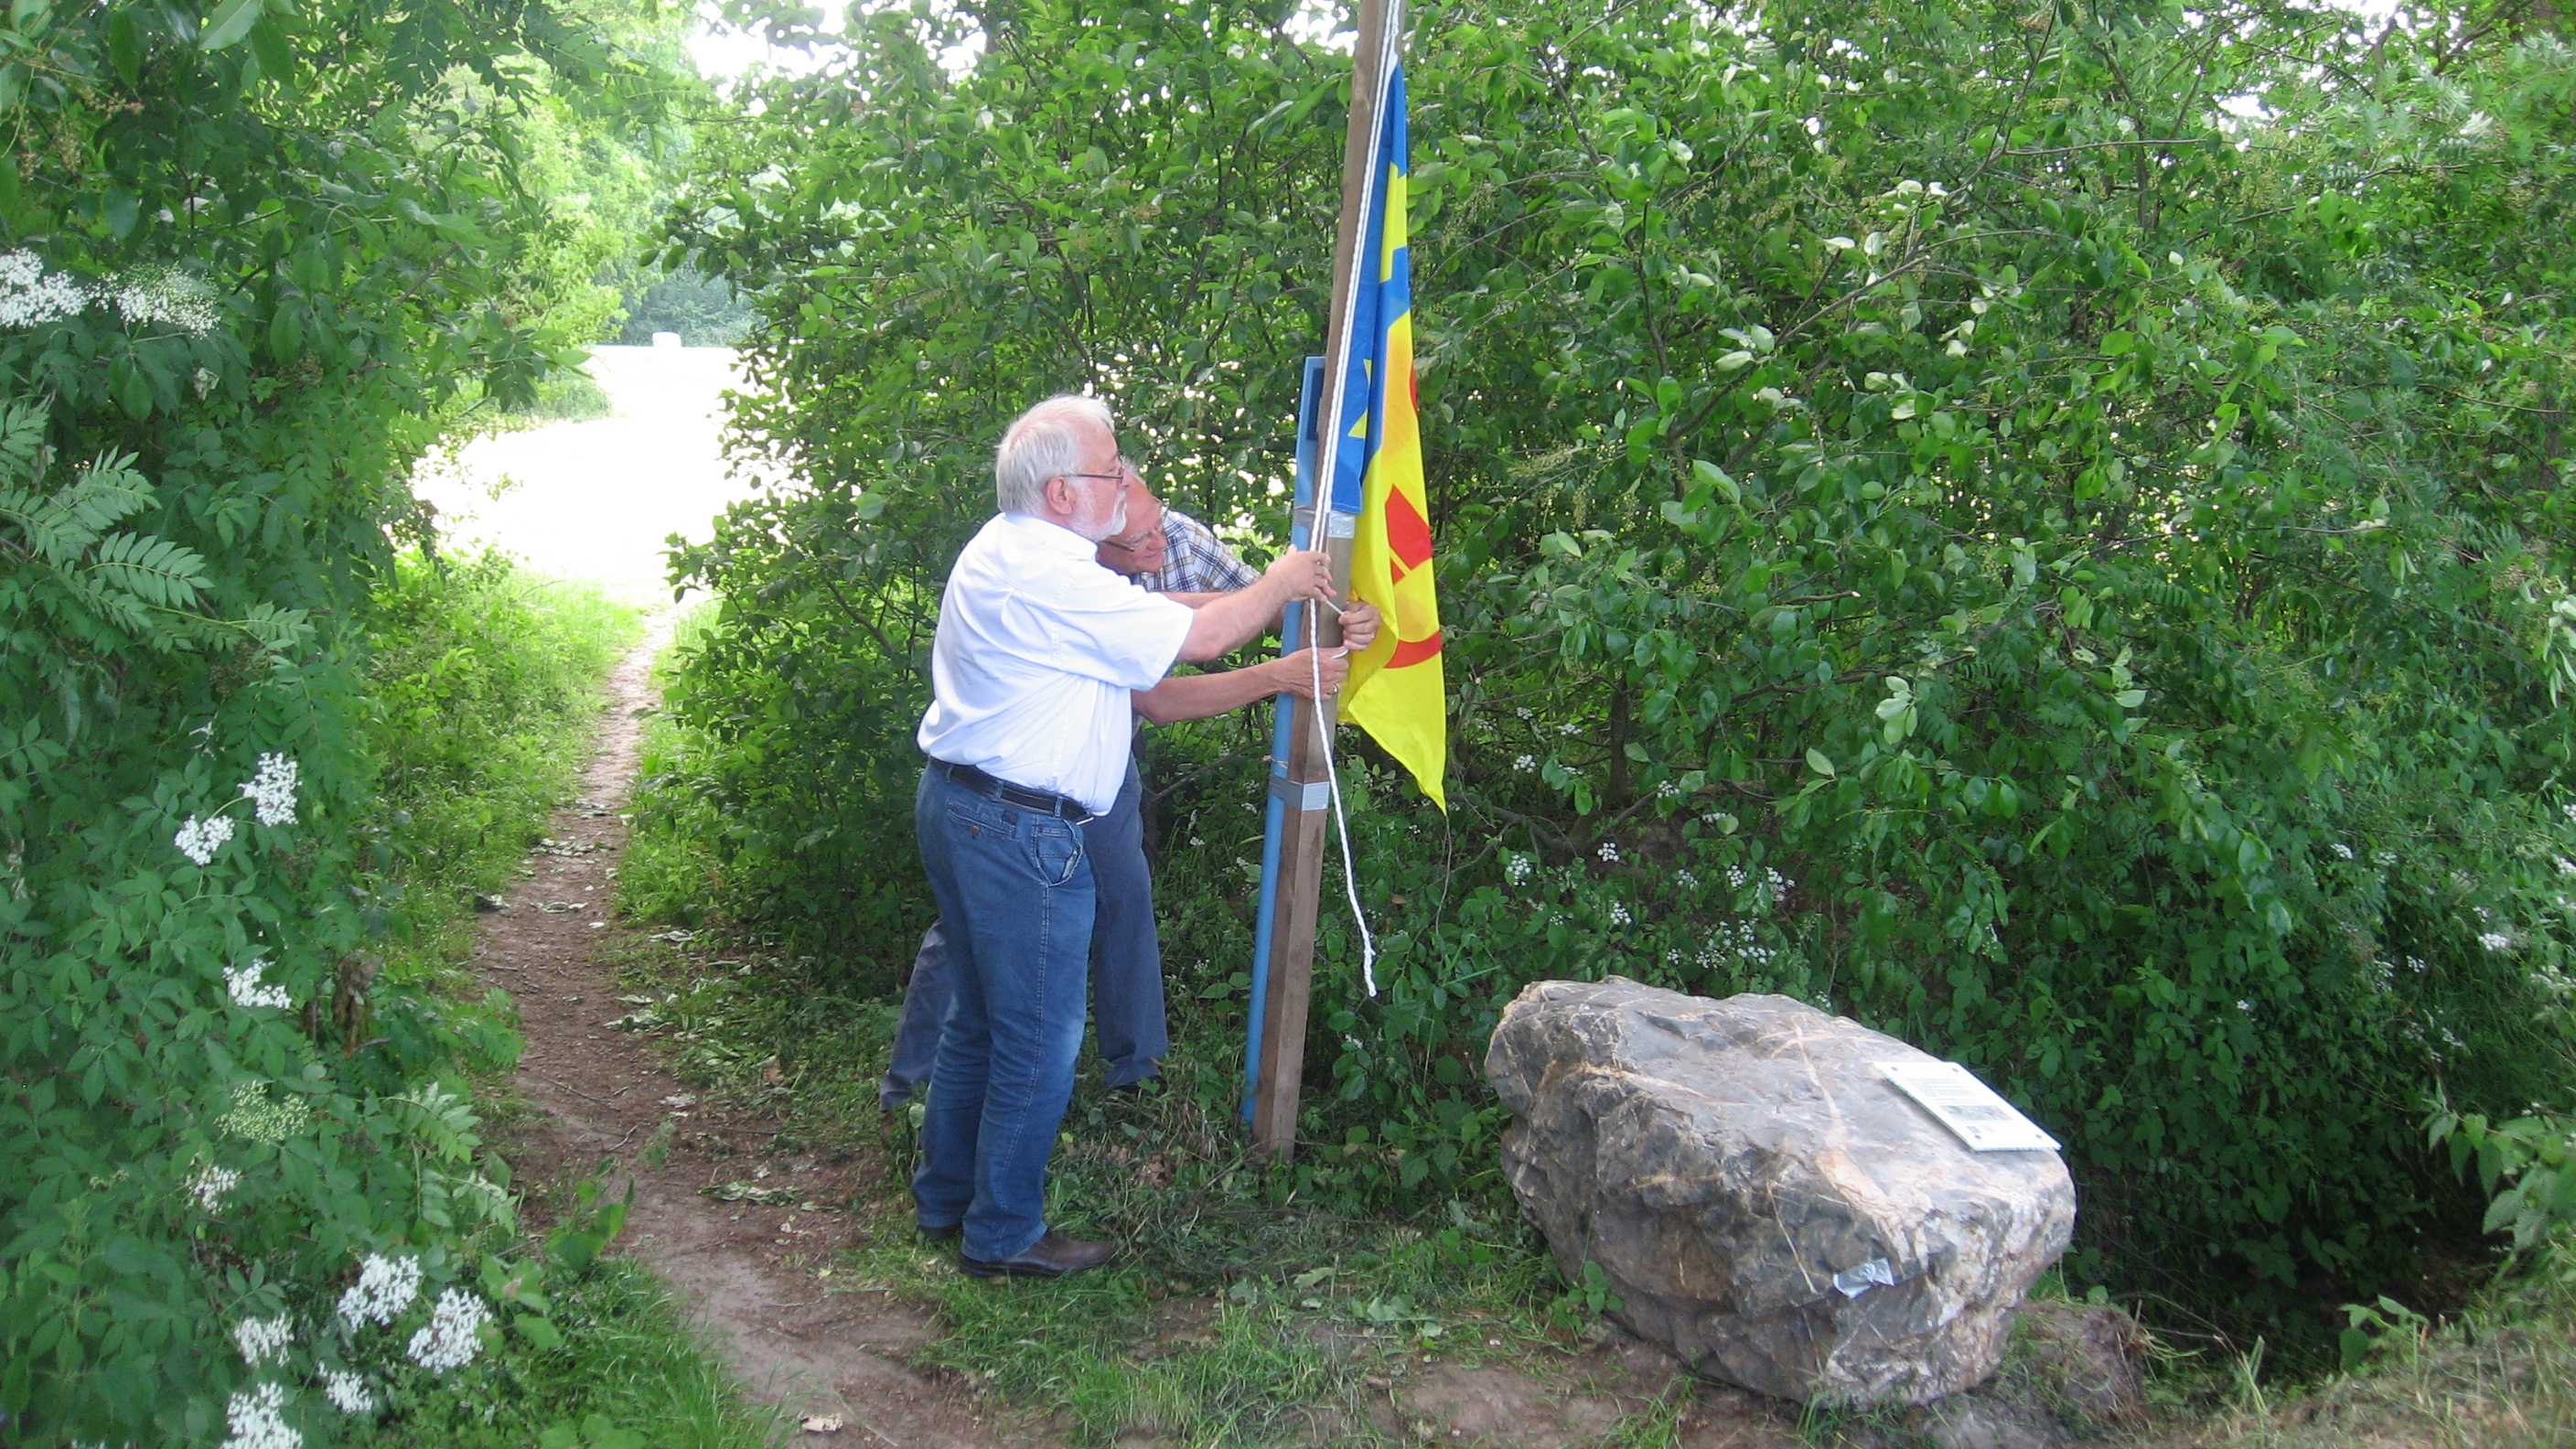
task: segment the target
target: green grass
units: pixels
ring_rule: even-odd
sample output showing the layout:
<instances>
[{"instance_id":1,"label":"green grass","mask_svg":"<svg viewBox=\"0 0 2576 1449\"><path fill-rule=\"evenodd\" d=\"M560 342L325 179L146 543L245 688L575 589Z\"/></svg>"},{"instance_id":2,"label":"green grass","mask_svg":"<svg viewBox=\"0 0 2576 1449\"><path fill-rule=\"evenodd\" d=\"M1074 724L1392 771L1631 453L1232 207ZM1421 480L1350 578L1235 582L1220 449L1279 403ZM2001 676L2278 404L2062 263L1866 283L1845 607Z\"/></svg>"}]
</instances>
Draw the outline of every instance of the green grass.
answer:
<instances>
[{"instance_id":1,"label":"green grass","mask_svg":"<svg viewBox=\"0 0 2576 1449\"><path fill-rule=\"evenodd\" d=\"M1237 1067L1219 1025L1188 1033L1165 1064L1167 1086L1140 1100L1110 1095L1088 1078L1078 1089L1050 1180L1050 1219L1068 1232L1120 1242L1123 1256L1108 1269L1045 1285L971 1280L910 1232L910 1125L874 1109L896 1013L891 1000L827 996L766 949L677 930L635 946L621 968L622 987L658 998L651 1034L668 1044L673 1068L693 1085L779 1118L776 1151L845 1151L883 1156L878 1189L851 1205L869 1247L836 1264L835 1280L886 1289L935 1308L948 1332L912 1355L917 1367L951 1370L1018 1407L1063 1418L1086 1445L1140 1432L1191 1445L1378 1443L1388 1383L1420 1356L1547 1365L1588 1322L1508 1202L1482 1214L1446 1201L1424 1222L1349 1218L1294 1202L1287 1178L1255 1162L1232 1116Z\"/></svg>"},{"instance_id":2,"label":"green grass","mask_svg":"<svg viewBox=\"0 0 2576 1449\"><path fill-rule=\"evenodd\" d=\"M349 1440L366 1449L531 1449L549 1429L563 1429L595 1442L600 1435L580 1432L587 1420L600 1419L610 1428L640 1436L633 1449L757 1449L777 1443L784 1428L776 1415L745 1406L733 1377L710 1357L686 1330L668 1296L648 1271L625 1260L606 1259L585 1277L554 1289L554 1320L568 1340L562 1349L540 1353L518 1346L495 1362L465 1371L478 1379L394 1408L386 1422Z\"/></svg>"},{"instance_id":3,"label":"green grass","mask_svg":"<svg viewBox=\"0 0 2576 1449\"><path fill-rule=\"evenodd\" d=\"M385 843L399 907L385 967L396 979L433 978L452 971L471 951L475 894L497 890L540 836L549 812L570 798L598 718L606 673L642 633L641 615L592 586L534 576L505 555L414 555L400 558L393 579L378 593L372 634L370 745L378 758Z\"/></svg>"},{"instance_id":4,"label":"green grass","mask_svg":"<svg viewBox=\"0 0 2576 1449\"><path fill-rule=\"evenodd\" d=\"M2384 1337L2367 1368L2300 1390L2264 1385L2253 1357L2237 1364L2231 1398L2201 1442L2211 1449L2339 1449L2355 1445L2404 1445L2411 1449L2554 1449L2576 1442L2576 1255L2563 1238L2528 1274L2480 1293L2466 1313L2445 1326L2422 1325Z\"/></svg>"}]
</instances>

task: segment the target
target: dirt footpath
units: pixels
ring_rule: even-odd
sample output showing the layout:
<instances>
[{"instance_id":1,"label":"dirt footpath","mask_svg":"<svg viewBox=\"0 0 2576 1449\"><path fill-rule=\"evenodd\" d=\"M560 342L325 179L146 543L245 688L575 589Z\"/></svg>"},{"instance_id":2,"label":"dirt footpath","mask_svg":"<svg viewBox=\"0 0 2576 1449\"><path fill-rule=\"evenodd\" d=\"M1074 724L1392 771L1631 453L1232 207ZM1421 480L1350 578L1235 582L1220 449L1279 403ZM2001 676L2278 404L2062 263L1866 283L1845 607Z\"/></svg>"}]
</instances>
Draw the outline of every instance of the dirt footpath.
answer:
<instances>
[{"instance_id":1,"label":"dirt footpath","mask_svg":"<svg viewBox=\"0 0 2576 1449\"><path fill-rule=\"evenodd\" d=\"M641 709L649 703L649 663L668 638L664 622L620 664L579 801L556 814L500 910L485 916L475 968L518 1002L525 1045L516 1084L532 1111L517 1127L514 1156L519 1182L539 1191L576 1181L614 1155L613 1194L635 1176L634 1209L616 1250L648 1263L757 1401L775 1405L798 1421L841 1422L840 1432L812 1443L878 1442L906 1449L967 1449L1032 1441L999 1431L971 1398L905 1366L901 1353L938 1332L927 1312L878 1292L836 1289L817 1272L856 1237L847 1214L828 1204L848 1203L877 1165L861 1158L837 1165L765 1152L775 1126L710 1105L663 1070L651 1046L608 1025L623 1013L613 962L637 932L613 917L613 869L628 840L624 811L636 774ZM704 1190L757 1178L765 1191L732 1202L713 1199ZM773 1207L757 1198L795 1199Z\"/></svg>"},{"instance_id":2,"label":"dirt footpath","mask_svg":"<svg viewBox=\"0 0 2576 1449\"><path fill-rule=\"evenodd\" d=\"M868 1151L832 1160L777 1150L777 1123L706 1098L665 1071L655 1046L612 1025L645 998L621 1001L616 962L633 954L639 932L613 918L614 868L623 854L651 661L667 639L666 620L620 664L579 801L558 812L499 909L484 917L476 969L518 1002L525 1045L516 1084L530 1110L511 1129L510 1153L537 1215L611 1158L610 1194L635 1181L634 1208L616 1249L649 1265L756 1401L778 1407L804 1443L950 1449L1062 1444L1061 1425L1040 1414L1003 1414L952 1379L913 1371L906 1356L942 1331L921 1305L826 1276L839 1252L869 1244L842 1206L883 1192L884 1156ZM1603 1321L1550 1372L1427 1357L1366 1382L1384 1395L1367 1413L1383 1441L1536 1449L1655 1440L1688 1449L1785 1449L1822 1442L1857 1449L2059 1449L2068 1441L2009 1404L1970 1394L1894 1423L1805 1423L1798 1407L1687 1378L1670 1359ZM2086 1388L2101 1373L2077 1361L2061 1377ZM1121 1449L1161 1449L1162 1441L1129 1435Z\"/></svg>"}]
</instances>

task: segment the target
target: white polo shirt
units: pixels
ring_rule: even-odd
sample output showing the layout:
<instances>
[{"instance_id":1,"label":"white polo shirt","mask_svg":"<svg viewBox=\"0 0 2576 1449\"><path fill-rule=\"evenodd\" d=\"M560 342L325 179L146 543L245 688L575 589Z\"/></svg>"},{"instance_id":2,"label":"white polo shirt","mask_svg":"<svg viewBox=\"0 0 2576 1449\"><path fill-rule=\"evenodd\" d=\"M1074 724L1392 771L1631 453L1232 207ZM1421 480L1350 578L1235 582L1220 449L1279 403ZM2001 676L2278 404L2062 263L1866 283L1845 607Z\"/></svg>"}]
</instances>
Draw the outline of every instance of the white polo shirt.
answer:
<instances>
[{"instance_id":1,"label":"white polo shirt","mask_svg":"<svg viewBox=\"0 0 2576 1449\"><path fill-rule=\"evenodd\" d=\"M1176 662L1194 614L1186 605L1139 589L1095 560L1095 545L1068 529L1035 517L1004 514L992 518L963 549L947 580L931 658L934 700L916 732L918 745L933 759L968 765L1012 784L1066 795L1098 814L1112 806L1127 768L1133 717L1131 693L1157 684Z\"/></svg>"}]
</instances>

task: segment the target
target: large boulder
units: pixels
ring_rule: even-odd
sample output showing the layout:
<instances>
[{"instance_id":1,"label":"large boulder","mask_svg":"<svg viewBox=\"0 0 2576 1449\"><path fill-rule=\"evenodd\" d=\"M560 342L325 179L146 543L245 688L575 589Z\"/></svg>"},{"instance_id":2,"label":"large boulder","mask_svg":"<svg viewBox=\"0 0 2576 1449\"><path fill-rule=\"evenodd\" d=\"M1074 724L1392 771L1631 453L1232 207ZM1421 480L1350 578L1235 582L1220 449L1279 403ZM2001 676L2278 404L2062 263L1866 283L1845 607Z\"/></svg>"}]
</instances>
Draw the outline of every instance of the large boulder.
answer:
<instances>
[{"instance_id":1,"label":"large boulder","mask_svg":"<svg viewBox=\"0 0 2576 1449\"><path fill-rule=\"evenodd\" d=\"M1935 1060L1905 1043L1779 995L1694 998L1614 977L1598 982L1536 982L1507 1009L1490 1043L1485 1074L1515 1118L1501 1149L1507 1178L1569 1278L1596 1262L1621 1300L1620 1320L1697 1370L1775 1396L1843 1405L1927 1402L1978 1384L1996 1369L2024 1291L2067 1247L2075 1215L2072 1183L2058 1155L2048 1151L1974 1152L1880 1075L1878 1063Z\"/></svg>"}]
</instances>

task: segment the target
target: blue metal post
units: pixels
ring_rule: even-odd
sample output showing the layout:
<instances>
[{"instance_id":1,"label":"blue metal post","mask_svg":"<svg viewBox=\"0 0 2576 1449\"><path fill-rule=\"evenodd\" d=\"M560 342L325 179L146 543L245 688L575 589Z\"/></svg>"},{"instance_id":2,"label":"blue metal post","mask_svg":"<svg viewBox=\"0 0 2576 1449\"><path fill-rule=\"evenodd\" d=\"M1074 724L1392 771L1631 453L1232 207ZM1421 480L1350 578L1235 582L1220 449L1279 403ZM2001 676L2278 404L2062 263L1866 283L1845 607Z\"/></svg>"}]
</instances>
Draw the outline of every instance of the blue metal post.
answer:
<instances>
[{"instance_id":1,"label":"blue metal post","mask_svg":"<svg viewBox=\"0 0 2576 1449\"><path fill-rule=\"evenodd\" d=\"M1273 918L1286 813L1278 785L1285 780L1293 725L1293 702L1283 698L1274 703L1274 727L1266 796L1265 824L1245 1060L1246 1092L1241 1110L1245 1122L1253 1119L1267 992ZM1324 358L1311 356L1306 361L1296 428L1295 486L1290 538L1291 549L1309 548L1311 526L1306 520L1314 500L1315 435L1313 418L1318 405ZM1303 622L1301 611L1289 610L1282 631L1282 657L1300 647Z\"/></svg>"}]
</instances>

